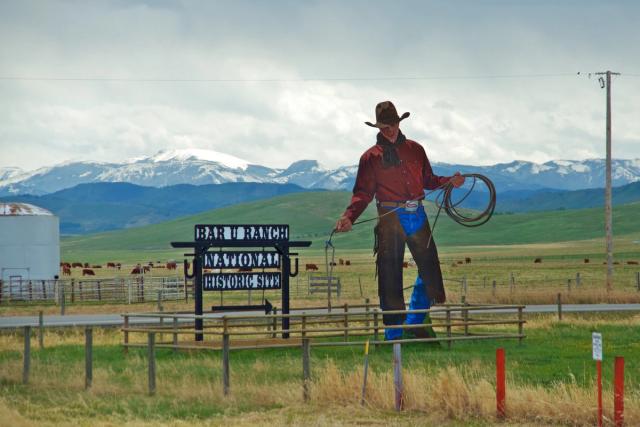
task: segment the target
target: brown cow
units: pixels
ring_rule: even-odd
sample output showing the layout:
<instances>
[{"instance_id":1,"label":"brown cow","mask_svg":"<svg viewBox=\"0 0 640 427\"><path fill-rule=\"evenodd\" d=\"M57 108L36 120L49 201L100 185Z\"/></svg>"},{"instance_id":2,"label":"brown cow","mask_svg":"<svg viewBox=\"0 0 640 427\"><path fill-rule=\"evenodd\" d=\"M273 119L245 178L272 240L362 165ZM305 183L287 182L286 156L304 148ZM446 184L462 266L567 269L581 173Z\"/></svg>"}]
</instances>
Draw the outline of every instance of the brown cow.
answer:
<instances>
[{"instance_id":1,"label":"brown cow","mask_svg":"<svg viewBox=\"0 0 640 427\"><path fill-rule=\"evenodd\" d=\"M461 265L462 263L463 265L463 261L459 260L458 259L457 264Z\"/></svg>"},{"instance_id":2,"label":"brown cow","mask_svg":"<svg viewBox=\"0 0 640 427\"><path fill-rule=\"evenodd\" d=\"M95 276L95 272L92 269L88 268L83 268L82 273L83 276L89 275L90 276Z\"/></svg>"},{"instance_id":3,"label":"brown cow","mask_svg":"<svg viewBox=\"0 0 640 427\"><path fill-rule=\"evenodd\" d=\"M148 266L144 266L142 267L143 269L143 273L146 273L150 272L150 267Z\"/></svg>"},{"instance_id":4,"label":"brown cow","mask_svg":"<svg viewBox=\"0 0 640 427\"><path fill-rule=\"evenodd\" d=\"M540 263L542 262L542 258L535 258L534 261L534 263Z\"/></svg>"},{"instance_id":5,"label":"brown cow","mask_svg":"<svg viewBox=\"0 0 640 427\"><path fill-rule=\"evenodd\" d=\"M471 258L469 257L465 257L465 260L464 260L466 264L467 264L471 263Z\"/></svg>"},{"instance_id":6,"label":"brown cow","mask_svg":"<svg viewBox=\"0 0 640 427\"><path fill-rule=\"evenodd\" d=\"M639 265L639 262L637 261L627 261L627 264L630 265Z\"/></svg>"},{"instance_id":7,"label":"brown cow","mask_svg":"<svg viewBox=\"0 0 640 427\"><path fill-rule=\"evenodd\" d=\"M116 264L113 262L108 262L107 264L107 268L116 268Z\"/></svg>"},{"instance_id":8,"label":"brown cow","mask_svg":"<svg viewBox=\"0 0 640 427\"><path fill-rule=\"evenodd\" d=\"M90 268L90 266L88 262L85 262L83 266L85 268Z\"/></svg>"},{"instance_id":9,"label":"brown cow","mask_svg":"<svg viewBox=\"0 0 640 427\"><path fill-rule=\"evenodd\" d=\"M92 265L91 268L99 269L103 267L100 265Z\"/></svg>"},{"instance_id":10,"label":"brown cow","mask_svg":"<svg viewBox=\"0 0 640 427\"><path fill-rule=\"evenodd\" d=\"M82 268L83 266L83 264L78 262L73 262L72 265L73 268L77 268L75 267Z\"/></svg>"},{"instance_id":11,"label":"brown cow","mask_svg":"<svg viewBox=\"0 0 640 427\"><path fill-rule=\"evenodd\" d=\"M339 258L339 263L340 265L344 265L344 260L341 258Z\"/></svg>"},{"instance_id":12,"label":"brown cow","mask_svg":"<svg viewBox=\"0 0 640 427\"><path fill-rule=\"evenodd\" d=\"M133 268L130 274L142 274L142 268L139 266L137 266Z\"/></svg>"},{"instance_id":13,"label":"brown cow","mask_svg":"<svg viewBox=\"0 0 640 427\"><path fill-rule=\"evenodd\" d=\"M177 263L174 261L170 261L166 263L166 268L169 270L176 270L177 268Z\"/></svg>"},{"instance_id":14,"label":"brown cow","mask_svg":"<svg viewBox=\"0 0 640 427\"><path fill-rule=\"evenodd\" d=\"M121 268L121 263L116 263L116 267L119 271Z\"/></svg>"},{"instance_id":15,"label":"brown cow","mask_svg":"<svg viewBox=\"0 0 640 427\"><path fill-rule=\"evenodd\" d=\"M71 274L71 268L67 267L68 266L63 266L62 270L63 274L63 275L67 275L70 276Z\"/></svg>"},{"instance_id":16,"label":"brown cow","mask_svg":"<svg viewBox=\"0 0 640 427\"><path fill-rule=\"evenodd\" d=\"M588 258L584 258L584 263L589 263L590 261L590 259Z\"/></svg>"},{"instance_id":17,"label":"brown cow","mask_svg":"<svg viewBox=\"0 0 640 427\"><path fill-rule=\"evenodd\" d=\"M351 264L350 260L345 260L345 265L350 266Z\"/></svg>"},{"instance_id":18,"label":"brown cow","mask_svg":"<svg viewBox=\"0 0 640 427\"><path fill-rule=\"evenodd\" d=\"M305 267L305 271L317 271L318 269L317 265L315 264L306 264Z\"/></svg>"}]
</instances>

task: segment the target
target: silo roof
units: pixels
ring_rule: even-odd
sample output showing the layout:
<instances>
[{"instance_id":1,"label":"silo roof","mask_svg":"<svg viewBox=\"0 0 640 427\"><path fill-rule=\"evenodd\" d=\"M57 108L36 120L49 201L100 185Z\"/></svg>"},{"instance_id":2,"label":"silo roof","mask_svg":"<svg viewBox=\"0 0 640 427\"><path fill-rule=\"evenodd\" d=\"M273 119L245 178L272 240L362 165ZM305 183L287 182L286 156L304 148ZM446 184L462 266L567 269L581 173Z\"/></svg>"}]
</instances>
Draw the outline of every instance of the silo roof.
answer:
<instances>
[{"instance_id":1,"label":"silo roof","mask_svg":"<svg viewBox=\"0 0 640 427\"><path fill-rule=\"evenodd\" d=\"M0 216L52 216L53 214L49 211L45 209L31 204L25 203L4 203L0 202Z\"/></svg>"}]
</instances>

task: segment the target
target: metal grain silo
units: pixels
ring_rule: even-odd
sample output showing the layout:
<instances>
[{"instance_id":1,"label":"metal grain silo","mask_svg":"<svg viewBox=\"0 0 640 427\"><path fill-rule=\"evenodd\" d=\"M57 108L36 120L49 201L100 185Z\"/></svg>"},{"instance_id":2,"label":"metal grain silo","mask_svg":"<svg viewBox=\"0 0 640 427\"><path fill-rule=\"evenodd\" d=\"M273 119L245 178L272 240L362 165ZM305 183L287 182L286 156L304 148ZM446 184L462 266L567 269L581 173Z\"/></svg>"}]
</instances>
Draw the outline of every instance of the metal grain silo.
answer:
<instances>
[{"instance_id":1,"label":"metal grain silo","mask_svg":"<svg viewBox=\"0 0 640 427\"><path fill-rule=\"evenodd\" d=\"M0 203L0 278L4 285L5 298L7 290L11 293L12 286L6 287L10 284L37 281L52 281L57 278L60 270L60 250L59 219L50 212L36 206L24 203Z\"/></svg>"}]
</instances>

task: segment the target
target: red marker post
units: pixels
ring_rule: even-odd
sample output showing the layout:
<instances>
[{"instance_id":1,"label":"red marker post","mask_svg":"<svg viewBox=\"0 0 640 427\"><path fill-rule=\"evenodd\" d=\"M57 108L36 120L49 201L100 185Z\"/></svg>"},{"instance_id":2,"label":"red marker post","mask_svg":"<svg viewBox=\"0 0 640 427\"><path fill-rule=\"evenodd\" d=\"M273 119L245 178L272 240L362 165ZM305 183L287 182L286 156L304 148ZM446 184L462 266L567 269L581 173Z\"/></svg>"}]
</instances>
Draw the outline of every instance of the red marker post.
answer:
<instances>
[{"instance_id":1,"label":"red marker post","mask_svg":"<svg viewBox=\"0 0 640 427\"><path fill-rule=\"evenodd\" d=\"M616 427L622 427L624 424L624 357L615 357L614 386L614 423Z\"/></svg>"},{"instance_id":2,"label":"red marker post","mask_svg":"<svg viewBox=\"0 0 640 427\"><path fill-rule=\"evenodd\" d=\"M505 418L506 414L506 387L505 364L505 353L503 348L496 349L496 389L497 411L497 418Z\"/></svg>"},{"instance_id":3,"label":"red marker post","mask_svg":"<svg viewBox=\"0 0 640 427\"><path fill-rule=\"evenodd\" d=\"M603 420L602 397L602 369L601 365L602 359L602 334L593 331L592 336L592 352L593 358L596 362L597 374L597 389L598 411L598 426L602 427Z\"/></svg>"}]
</instances>

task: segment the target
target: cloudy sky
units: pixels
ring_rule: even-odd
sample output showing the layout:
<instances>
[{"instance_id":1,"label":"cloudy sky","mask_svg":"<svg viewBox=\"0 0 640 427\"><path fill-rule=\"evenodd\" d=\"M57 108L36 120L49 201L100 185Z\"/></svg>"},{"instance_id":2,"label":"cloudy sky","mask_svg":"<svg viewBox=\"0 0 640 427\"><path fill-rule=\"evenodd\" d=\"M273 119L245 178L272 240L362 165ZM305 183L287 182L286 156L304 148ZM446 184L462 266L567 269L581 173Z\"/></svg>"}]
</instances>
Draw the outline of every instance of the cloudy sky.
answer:
<instances>
[{"instance_id":1,"label":"cloudy sky","mask_svg":"<svg viewBox=\"0 0 640 427\"><path fill-rule=\"evenodd\" d=\"M517 159L539 161L604 157L605 92L588 73L610 69L624 74L613 80L614 120L614 158L640 158L640 35L638 31L639 1L508 1L504 0L434 1L314 1L310 0L198 1L46 1L0 1L0 167L13 166L29 169L71 160L121 161L174 148L214 149L264 165L282 167L298 159L316 159L330 167L355 163L362 152L374 142L375 131L362 123L374 119L374 106L379 100L392 99L400 111L412 114L401 126L407 136L424 144L432 161L478 164L489 164Z\"/></svg>"}]
</instances>

